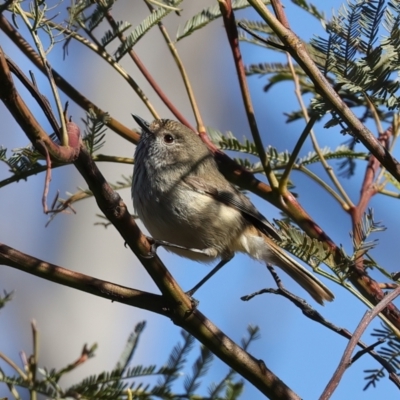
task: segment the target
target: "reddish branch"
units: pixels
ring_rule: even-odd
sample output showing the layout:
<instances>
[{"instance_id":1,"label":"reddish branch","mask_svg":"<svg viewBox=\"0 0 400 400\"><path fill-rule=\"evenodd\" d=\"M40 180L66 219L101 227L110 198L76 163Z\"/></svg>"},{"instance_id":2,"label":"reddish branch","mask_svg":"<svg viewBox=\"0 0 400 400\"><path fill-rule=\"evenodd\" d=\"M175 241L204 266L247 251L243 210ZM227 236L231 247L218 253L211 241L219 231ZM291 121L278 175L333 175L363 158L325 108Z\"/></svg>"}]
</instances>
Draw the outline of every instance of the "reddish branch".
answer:
<instances>
[{"instance_id":1,"label":"reddish branch","mask_svg":"<svg viewBox=\"0 0 400 400\"><path fill-rule=\"evenodd\" d=\"M363 333L374 318L391 303L394 299L400 295L400 285L393 292L389 294L383 299L372 309L367 311L359 324L347 346L337 369L325 389L320 398L320 400L325 400L329 399L339 383L345 371L351 364L351 357L354 350ZM399 386L399 380L395 373L390 373L391 380Z\"/></svg>"},{"instance_id":2,"label":"reddish branch","mask_svg":"<svg viewBox=\"0 0 400 400\"><path fill-rule=\"evenodd\" d=\"M375 182L376 174L381 169L381 164L376 157L371 154L366 169L364 179L361 189L360 198L358 204L349 211L352 220L353 234L356 244L359 244L361 240L361 232L360 228L363 216L372 197L379 192ZM361 292L365 296L371 301L376 304L383 299L385 295L382 289L382 285L371 278L366 272L364 266L364 260L361 254L356 260L350 274L350 278L353 282L354 277L359 284L357 287ZM383 133L379 133L378 140L384 149L388 150L392 134L392 128L390 127ZM398 309L393 304L389 304L383 313L392 321L399 321L400 317ZM395 326L399 327L398 322Z\"/></svg>"},{"instance_id":3,"label":"reddish branch","mask_svg":"<svg viewBox=\"0 0 400 400\"><path fill-rule=\"evenodd\" d=\"M360 235L359 226L362 220L363 215L365 212L372 197L379 192L375 184L376 173L380 170L381 164L376 157L371 154L369 158L365 173L364 180L361 189L360 198L358 204L348 212L351 214L354 238L358 244L360 241ZM389 149L390 141L392 134L392 129L390 126L384 133L380 133L378 137L378 142L387 150Z\"/></svg>"},{"instance_id":4,"label":"reddish branch","mask_svg":"<svg viewBox=\"0 0 400 400\"><path fill-rule=\"evenodd\" d=\"M239 40L236 22L232 6L231 0L219 0L219 4L225 27L231 49L240 87L243 102L250 128L260 159L262 165L271 185L276 187L277 183L276 180L272 173L268 158L265 151L258 128L256 120L246 76L244 64L239 45Z\"/></svg>"},{"instance_id":5,"label":"reddish branch","mask_svg":"<svg viewBox=\"0 0 400 400\"><path fill-rule=\"evenodd\" d=\"M160 87L136 53L131 49L128 53L131 58L139 69L148 82L152 87L157 94L164 103L181 123L193 130L195 130L181 113L174 105L168 97ZM109 9L105 14L106 19L114 31L118 32L118 26L113 17ZM118 33L118 38L120 39L121 43L125 43L126 39L123 33Z\"/></svg>"},{"instance_id":6,"label":"reddish branch","mask_svg":"<svg viewBox=\"0 0 400 400\"><path fill-rule=\"evenodd\" d=\"M289 29L290 27L289 22L284 11L282 4L280 0L271 0L271 4L273 8L275 14L278 20L281 22L284 27Z\"/></svg>"}]
</instances>

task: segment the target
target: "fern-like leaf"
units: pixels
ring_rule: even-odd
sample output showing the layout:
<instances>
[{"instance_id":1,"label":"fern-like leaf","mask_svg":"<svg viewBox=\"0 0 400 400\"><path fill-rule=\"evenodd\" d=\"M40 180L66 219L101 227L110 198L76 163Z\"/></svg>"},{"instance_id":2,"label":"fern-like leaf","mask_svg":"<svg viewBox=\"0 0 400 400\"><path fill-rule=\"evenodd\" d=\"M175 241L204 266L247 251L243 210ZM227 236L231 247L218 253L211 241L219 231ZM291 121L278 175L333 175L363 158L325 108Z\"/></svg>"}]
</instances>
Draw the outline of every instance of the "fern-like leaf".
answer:
<instances>
[{"instance_id":1,"label":"fern-like leaf","mask_svg":"<svg viewBox=\"0 0 400 400\"><path fill-rule=\"evenodd\" d=\"M351 235L353 242L353 247L354 251L353 258L362 256L370 250L375 247L377 243L377 239L371 241L367 241L368 238L372 233L384 231L386 228L379 223L374 221L373 209L372 211L371 207L364 215L361 221L356 228L357 230L357 241L353 234Z\"/></svg>"},{"instance_id":2,"label":"fern-like leaf","mask_svg":"<svg viewBox=\"0 0 400 400\"><path fill-rule=\"evenodd\" d=\"M83 141L87 149L91 155L93 154L101 148L102 148L105 142L104 140L106 131L105 126L109 117L107 113L101 116L97 116L91 108L86 115L86 119L81 119L85 126Z\"/></svg>"},{"instance_id":3,"label":"fern-like leaf","mask_svg":"<svg viewBox=\"0 0 400 400\"><path fill-rule=\"evenodd\" d=\"M297 228L292 226L287 223L282 221L274 220L275 223L279 226L283 241L279 245L292 254L301 259L314 268L317 268L321 262L333 269L337 267L331 250L326 248L323 243L311 238Z\"/></svg>"},{"instance_id":4,"label":"fern-like leaf","mask_svg":"<svg viewBox=\"0 0 400 400\"><path fill-rule=\"evenodd\" d=\"M362 106L366 107L365 95L378 107L383 104L390 110L399 107L399 97L400 83L392 73L397 71L400 59L400 38L398 2L386 2L382 0L353 0L339 10L338 16L334 16L330 22L326 24L327 38L315 38L311 42L316 51L321 55L318 64L324 74L333 73L336 85L346 92L353 94L362 100ZM317 101L313 99L313 108L321 113L328 111L330 107L321 99ZM389 36L385 38L378 44L378 34L382 25L389 31ZM331 122L335 122L334 118Z\"/></svg>"},{"instance_id":5,"label":"fern-like leaf","mask_svg":"<svg viewBox=\"0 0 400 400\"><path fill-rule=\"evenodd\" d=\"M307 2L306 0L291 0L292 2L293 3L300 7L319 20L325 20L325 16L324 13L318 10L317 7L312 4Z\"/></svg>"},{"instance_id":6,"label":"fern-like leaf","mask_svg":"<svg viewBox=\"0 0 400 400\"><path fill-rule=\"evenodd\" d=\"M256 325L248 325L247 330L248 336L241 339L241 345L244 350L248 349L251 343L260 338L260 328Z\"/></svg>"},{"instance_id":7,"label":"fern-like leaf","mask_svg":"<svg viewBox=\"0 0 400 400\"><path fill-rule=\"evenodd\" d=\"M138 25L126 38L126 39L118 48L115 53L115 58L118 62L129 50L131 50L136 43L154 26L170 13L173 10L161 7L155 10ZM182 0L176 2L178 5Z\"/></svg>"},{"instance_id":8,"label":"fern-like leaf","mask_svg":"<svg viewBox=\"0 0 400 400\"><path fill-rule=\"evenodd\" d=\"M101 39L102 46L105 47L109 44L121 34L133 26L131 24L125 21L119 21L115 23L117 24L117 25L116 29L106 31Z\"/></svg>"},{"instance_id":9,"label":"fern-like leaf","mask_svg":"<svg viewBox=\"0 0 400 400\"><path fill-rule=\"evenodd\" d=\"M244 24L249 30L258 32L263 33L269 35L275 35L274 31L271 29L269 25L262 21L254 21L246 19L239 19L238 21L237 19L237 24Z\"/></svg>"},{"instance_id":10,"label":"fern-like leaf","mask_svg":"<svg viewBox=\"0 0 400 400\"><path fill-rule=\"evenodd\" d=\"M252 64L245 67L245 71L247 76L256 75L264 75L280 73L288 74L292 72L288 64L278 63L260 63L258 64ZM305 76L307 75L304 72L299 66L295 66L296 75Z\"/></svg>"},{"instance_id":11,"label":"fern-like leaf","mask_svg":"<svg viewBox=\"0 0 400 400\"><path fill-rule=\"evenodd\" d=\"M244 381L242 380L238 382L228 382L227 385L226 392L224 398L224 400L235 400L239 398L243 391L244 385Z\"/></svg>"},{"instance_id":12,"label":"fern-like leaf","mask_svg":"<svg viewBox=\"0 0 400 400\"><path fill-rule=\"evenodd\" d=\"M85 19L85 22L88 26L88 28L90 32L94 30L103 20L104 19L107 12L111 9L114 4L116 0L103 0L100 2L98 2L96 7L93 11L91 15Z\"/></svg>"},{"instance_id":13,"label":"fern-like leaf","mask_svg":"<svg viewBox=\"0 0 400 400\"><path fill-rule=\"evenodd\" d=\"M196 360L192 368L192 375L190 375L185 378L184 385L185 390L188 397L194 393L199 387L201 383L198 379L206 374L210 366L213 359L213 355L209 349L205 346L201 346L201 354Z\"/></svg>"},{"instance_id":14,"label":"fern-like leaf","mask_svg":"<svg viewBox=\"0 0 400 400\"><path fill-rule=\"evenodd\" d=\"M344 159L342 158L351 159L356 159L365 160L368 158L368 154L364 152L356 152L347 146L346 145L342 145L333 150L328 147L322 148L321 152L326 160L337 159ZM305 156L297 160L296 164L304 166L315 163L320 161L319 155L316 152L312 151Z\"/></svg>"},{"instance_id":15,"label":"fern-like leaf","mask_svg":"<svg viewBox=\"0 0 400 400\"><path fill-rule=\"evenodd\" d=\"M15 292L7 292L4 290L3 292L4 296L0 296L0 309L4 307L8 302L12 300L13 294Z\"/></svg>"},{"instance_id":16,"label":"fern-like leaf","mask_svg":"<svg viewBox=\"0 0 400 400\"><path fill-rule=\"evenodd\" d=\"M379 29L386 7L386 0L378 0L376 1L368 1L363 4L361 18L359 22L360 24L360 30L363 36L364 36L360 43L361 50L368 56L371 52L376 42Z\"/></svg>"},{"instance_id":17,"label":"fern-like leaf","mask_svg":"<svg viewBox=\"0 0 400 400\"><path fill-rule=\"evenodd\" d=\"M369 369L363 371L367 374L364 378L367 382L363 390L367 390L370 386L375 387L381 378L385 377L385 369L388 370L396 374L400 373L399 372L400 364L400 342L398 337L387 326L383 325L379 330L379 328L375 328L372 334L372 336L377 338L383 342L381 343L386 343L386 345L379 348L377 352L388 364L384 370L383 367L375 369Z\"/></svg>"},{"instance_id":18,"label":"fern-like leaf","mask_svg":"<svg viewBox=\"0 0 400 400\"><path fill-rule=\"evenodd\" d=\"M209 394L209 398L217 400L221 399L220 394L225 388L227 392L231 389L226 389L233 383L233 379L237 372L231 368L219 383L213 383L209 386L208 390ZM258 326L248 325L247 330L248 336L242 339L241 342L242 348L247 351L251 343L258 339L260 330ZM243 380L238 380L239 381L234 384L243 385Z\"/></svg>"},{"instance_id":19,"label":"fern-like leaf","mask_svg":"<svg viewBox=\"0 0 400 400\"><path fill-rule=\"evenodd\" d=\"M139 339L146 325L146 321L142 321L136 325L132 333L130 334L125 347L116 365L115 369L121 371L121 376L126 369L128 364L131 360L139 343Z\"/></svg>"},{"instance_id":20,"label":"fern-like leaf","mask_svg":"<svg viewBox=\"0 0 400 400\"><path fill-rule=\"evenodd\" d=\"M170 392L172 383L177 379L177 371L181 370L186 362L186 355L190 352L194 345L194 337L184 331L181 331L181 334L184 340L183 345L178 343L173 349L167 361L166 366L168 369L175 372L168 375L158 382L156 389L161 393L165 393Z\"/></svg>"}]
</instances>

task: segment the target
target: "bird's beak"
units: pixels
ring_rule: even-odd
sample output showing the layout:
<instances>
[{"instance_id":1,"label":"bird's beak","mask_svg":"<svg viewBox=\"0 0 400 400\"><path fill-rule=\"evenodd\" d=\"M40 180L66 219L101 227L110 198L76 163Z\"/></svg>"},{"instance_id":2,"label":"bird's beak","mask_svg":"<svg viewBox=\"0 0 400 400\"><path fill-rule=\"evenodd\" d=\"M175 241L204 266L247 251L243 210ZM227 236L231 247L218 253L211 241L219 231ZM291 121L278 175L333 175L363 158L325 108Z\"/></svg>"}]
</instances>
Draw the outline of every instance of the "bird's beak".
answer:
<instances>
[{"instance_id":1,"label":"bird's beak","mask_svg":"<svg viewBox=\"0 0 400 400\"><path fill-rule=\"evenodd\" d=\"M140 117L136 115L132 114L132 116L136 122L144 131L149 132L149 128L150 124L146 121Z\"/></svg>"}]
</instances>

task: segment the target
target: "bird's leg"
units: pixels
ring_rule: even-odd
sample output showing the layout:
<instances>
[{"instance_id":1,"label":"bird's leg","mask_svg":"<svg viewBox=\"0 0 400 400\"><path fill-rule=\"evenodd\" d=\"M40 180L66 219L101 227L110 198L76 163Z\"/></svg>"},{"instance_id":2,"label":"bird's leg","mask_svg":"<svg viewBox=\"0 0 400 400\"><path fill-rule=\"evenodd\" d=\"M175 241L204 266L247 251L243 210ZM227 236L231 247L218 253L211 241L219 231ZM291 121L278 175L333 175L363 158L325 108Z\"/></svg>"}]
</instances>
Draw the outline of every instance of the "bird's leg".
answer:
<instances>
[{"instance_id":1,"label":"bird's leg","mask_svg":"<svg viewBox=\"0 0 400 400\"><path fill-rule=\"evenodd\" d=\"M187 296L192 297L194 293L216 273L233 258L234 254L231 254L226 257L220 260L220 261L204 278L200 281L190 290L186 292Z\"/></svg>"},{"instance_id":2,"label":"bird's leg","mask_svg":"<svg viewBox=\"0 0 400 400\"><path fill-rule=\"evenodd\" d=\"M214 248L207 248L203 249L189 248L158 239L155 239L151 237L146 237L151 244L151 249L148 258L154 257L159 246L169 247L181 249L205 255L214 258L218 257L218 251ZM200 281L190 290L185 293L190 297L205 283L214 275L226 264L234 257L234 253L230 254L226 254L214 268Z\"/></svg>"},{"instance_id":3,"label":"bird's leg","mask_svg":"<svg viewBox=\"0 0 400 400\"><path fill-rule=\"evenodd\" d=\"M151 248L149 254L145 257L148 258L153 258L157 251L157 247L161 246L181 249L205 255L214 258L218 256L217 250L213 248L200 249L194 248L189 248L168 242L166 241L155 239L151 237L147 237L148 240L151 245Z\"/></svg>"}]
</instances>

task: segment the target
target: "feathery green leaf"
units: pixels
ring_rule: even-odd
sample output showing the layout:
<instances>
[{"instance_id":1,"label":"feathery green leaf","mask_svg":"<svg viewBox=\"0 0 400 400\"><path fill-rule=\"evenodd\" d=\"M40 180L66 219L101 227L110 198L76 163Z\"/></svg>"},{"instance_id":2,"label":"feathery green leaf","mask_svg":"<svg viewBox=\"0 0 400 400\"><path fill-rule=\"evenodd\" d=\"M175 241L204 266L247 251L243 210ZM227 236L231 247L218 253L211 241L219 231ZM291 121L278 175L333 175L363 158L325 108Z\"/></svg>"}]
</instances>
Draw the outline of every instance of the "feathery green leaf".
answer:
<instances>
[{"instance_id":1,"label":"feathery green leaf","mask_svg":"<svg viewBox=\"0 0 400 400\"><path fill-rule=\"evenodd\" d=\"M138 25L126 38L126 39L118 48L115 53L115 59L118 61L129 51L133 48L136 43L150 30L153 26L157 24L173 10L166 8L161 7L155 10ZM174 4L178 4L183 0L177 0Z\"/></svg>"}]
</instances>

